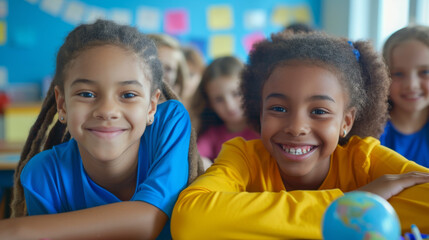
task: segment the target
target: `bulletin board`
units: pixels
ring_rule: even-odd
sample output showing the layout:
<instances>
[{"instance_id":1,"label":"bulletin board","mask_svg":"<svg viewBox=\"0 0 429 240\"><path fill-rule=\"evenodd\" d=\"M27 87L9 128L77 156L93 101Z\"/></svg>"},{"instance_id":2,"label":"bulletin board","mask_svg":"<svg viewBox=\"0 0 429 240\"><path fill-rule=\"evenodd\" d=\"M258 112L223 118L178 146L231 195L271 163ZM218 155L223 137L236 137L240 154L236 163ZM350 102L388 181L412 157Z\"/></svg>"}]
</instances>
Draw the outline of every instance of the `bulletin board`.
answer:
<instances>
[{"instance_id":1,"label":"bulletin board","mask_svg":"<svg viewBox=\"0 0 429 240\"><path fill-rule=\"evenodd\" d=\"M39 84L43 90L43 82L53 75L55 68L55 56L65 37L74 27L81 23L93 22L97 18L111 19L117 22L134 26L144 33L166 33L174 36L184 45L191 45L196 47L204 54L205 60L209 62L216 57L226 55L234 55L245 61L253 43L281 30L287 25L293 22L303 22L316 29L320 28L321 0L179 0L128 0L124 1L110 0L0 0L0 88L12 84L19 86L27 84Z\"/></svg>"}]
</instances>

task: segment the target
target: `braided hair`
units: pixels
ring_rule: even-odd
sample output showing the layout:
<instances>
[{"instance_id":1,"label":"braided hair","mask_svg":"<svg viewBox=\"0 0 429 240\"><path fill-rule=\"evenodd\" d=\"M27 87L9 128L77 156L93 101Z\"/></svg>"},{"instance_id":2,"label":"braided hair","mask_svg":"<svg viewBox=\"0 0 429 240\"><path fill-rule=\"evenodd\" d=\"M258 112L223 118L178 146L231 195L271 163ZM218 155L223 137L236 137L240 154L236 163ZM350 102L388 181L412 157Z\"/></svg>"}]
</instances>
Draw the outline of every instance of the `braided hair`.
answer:
<instances>
[{"instance_id":1,"label":"braided hair","mask_svg":"<svg viewBox=\"0 0 429 240\"><path fill-rule=\"evenodd\" d=\"M110 44L124 48L133 52L138 56L144 64L143 72L151 81L151 93L153 94L159 88L167 99L177 99L177 97L173 92L166 84L162 82L162 66L157 56L157 48L153 41L145 35L140 33L136 28L117 24L111 21L103 20L98 20L92 24L83 24L75 28L66 38L64 43L60 48L57 55L55 75L45 98L43 102L41 110L36 121L30 130L29 135L24 146L15 172L14 179L13 200L11 205L12 217L19 217L27 214L23 190L20 179L20 175L24 167L31 158L41 151L49 149L58 144L68 141L71 137L66 125L57 120L53 124L57 109L54 90L57 85L61 91L64 92L64 81L66 72L71 61L84 51L92 47ZM190 172L188 182L191 182L196 176L202 172L202 166L195 146L195 135L192 131L189 155Z\"/></svg>"}]
</instances>

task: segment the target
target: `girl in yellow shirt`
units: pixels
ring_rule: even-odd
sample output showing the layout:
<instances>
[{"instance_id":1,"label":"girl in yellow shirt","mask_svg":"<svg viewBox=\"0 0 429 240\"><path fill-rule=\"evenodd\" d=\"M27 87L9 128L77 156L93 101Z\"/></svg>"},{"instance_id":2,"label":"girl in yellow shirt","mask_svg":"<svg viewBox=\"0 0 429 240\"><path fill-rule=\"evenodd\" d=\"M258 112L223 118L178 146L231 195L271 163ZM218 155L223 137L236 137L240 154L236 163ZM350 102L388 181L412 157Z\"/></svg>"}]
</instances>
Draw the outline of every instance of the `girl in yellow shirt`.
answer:
<instances>
[{"instance_id":1,"label":"girl in yellow shirt","mask_svg":"<svg viewBox=\"0 0 429 240\"><path fill-rule=\"evenodd\" d=\"M238 138L226 142L213 166L181 193L173 211L171 227L173 239L321 239L321 219L328 205L346 192L358 190L372 192L388 200L397 212L402 226L402 231L408 231L413 222L424 232L429 232L429 170L380 145L378 138L387 119L387 98L390 81L385 65L370 43L365 41L352 42L320 33L309 34L285 32L274 35L269 39L255 45L243 74L242 89L246 114L250 121L261 134L261 139L248 141Z\"/></svg>"}]
</instances>

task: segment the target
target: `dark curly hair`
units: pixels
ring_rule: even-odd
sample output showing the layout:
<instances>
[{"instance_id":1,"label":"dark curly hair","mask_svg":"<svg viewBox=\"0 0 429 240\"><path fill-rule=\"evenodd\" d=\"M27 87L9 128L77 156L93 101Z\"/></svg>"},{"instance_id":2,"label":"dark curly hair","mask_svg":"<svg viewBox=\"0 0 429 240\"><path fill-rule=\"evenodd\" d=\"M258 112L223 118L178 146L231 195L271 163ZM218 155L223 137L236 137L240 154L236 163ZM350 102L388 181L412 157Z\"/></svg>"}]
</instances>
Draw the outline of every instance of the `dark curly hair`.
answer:
<instances>
[{"instance_id":1,"label":"dark curly hair","mask_svg":"<svg viewBox=\"0 0 429 240\"><path fill-rule=\"evenodd\" d=\"M119 25L111 21L103 20L98 20L92 24L82 24L69 33L59 50L57 56L55 75L45 98L43 102L41 110L36 121L30 130L29 135L23 148L19 162L15 172L14 181L14 193L12 205L12 217L18 217L26 214L23 190L20 180L20 173L28 161L35 155L43 150L49 149L56 145L69 140L71 136L68 131L66 125L57 120L51 127L57 112L54 89L57 85L63 93L64 89L64 79L71 61L78 57L80 53L92 47L106 45L115 45L134 52L140 59L142 63L144 73L148 79L151 79L151 92L154 93L156 89L163 89L162 80L162 66L157 56L157 49L154 42L148 37L140 32L135 28L123 25Z\"/></svg>"},{"instance_id":2,"label":"dark curly hair","mask_svg":"<svg viewBox=\"0 0 429 240\"><path fill-rule=\"evenodd\" d=\"M381 56L377 54L370 42L364 41L351 42L344 38L334 37L322 32L302 33L294 33L290 30L271 35L271 39L267 39L256 44L250 53L249 58L242 75L241 87L244 99L243 106L249 122L256 130L260 131L260 117L262 102L262 89L266 81L275 68L289 61L301 61L326 68L335 74L342 81L349 98L348 108L356 107L356 116L354 124L349 134L344 138L339 138L339 144L346 144L352 135L363 137L371 136L379 139L388 116L387 98L390 81L386 67ZM360 54L359 61L354 53L358 51Z\"/></svg>"}]
</instances>

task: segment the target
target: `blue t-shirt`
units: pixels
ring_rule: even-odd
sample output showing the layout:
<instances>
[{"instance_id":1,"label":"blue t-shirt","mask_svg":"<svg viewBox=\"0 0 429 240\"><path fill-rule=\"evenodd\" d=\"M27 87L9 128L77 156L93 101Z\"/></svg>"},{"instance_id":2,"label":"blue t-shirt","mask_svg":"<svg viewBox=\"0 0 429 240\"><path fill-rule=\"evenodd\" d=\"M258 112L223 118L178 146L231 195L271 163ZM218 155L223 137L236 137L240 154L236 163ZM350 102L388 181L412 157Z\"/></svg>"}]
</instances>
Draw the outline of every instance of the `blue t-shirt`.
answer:
<instances>
[{"instance_id":1,"label":"blue t-shirt","mask_svg":"<svg viewBox=\"0 0 429 240\"><path fill-rule=\"evenodd\" d=\"M386 125L383 133L380 138L381 144L394 150L410 160L412 160L421 165L429 168L429 122L424 125L422 129L415 133L411 134L404 134L398 131L389 120Z\"/></svg>"},{"instance_id":2,"label":"blue t-shirt","mask_svg":"<svg viewBox=\"0 0 429 240\"><path fill-rule=\"evenodd\" d=\"M157 207L170 217L179 193L187 186L188 172L188 153L191 129L190 120L188 113L181 103L175 100L171 100L158 105L153 124L147 127L140 141L138 159L137 182L135 192L130 201L144 201ZM29 215L49 214L73 211L122 201L114 195L90 179L83 166L76 140L72 139L70 141L63 143L36 155L27 163L21 174L21 182L24 188L24 192ZM170 221L168 221L157 239L171 239L170 228Z\"/></svg>"}]
</instances>

